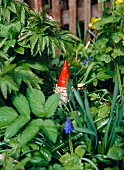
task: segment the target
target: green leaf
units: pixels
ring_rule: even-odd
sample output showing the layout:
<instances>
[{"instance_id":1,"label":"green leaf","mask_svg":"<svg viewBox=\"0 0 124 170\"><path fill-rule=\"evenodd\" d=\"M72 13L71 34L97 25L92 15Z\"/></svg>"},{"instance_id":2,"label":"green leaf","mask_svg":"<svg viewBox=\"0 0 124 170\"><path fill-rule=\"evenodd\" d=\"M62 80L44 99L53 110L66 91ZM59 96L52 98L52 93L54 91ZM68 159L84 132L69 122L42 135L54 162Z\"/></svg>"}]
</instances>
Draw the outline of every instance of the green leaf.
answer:
<instances>
[{"instance_id":1,"label":"green leaf","mask_svg":"<svg viewBox=\"0 0 124 170\"><path fill-rule=\"evenodd\" d=\"M110 110L110 106L106 104L101 104L103 105L100 105L98 109L99 109L98 116L98 117L103 118L107 118L105 117L109 116Z\"/></svg>"},{"instance_id":2,"label":"green leaf","mask_svg":"<svg viewBox=\"0 0 124 170\"><path fill-rule=\"evenodd\" d=\"M8 55L4 53L4 52L0 50L0 57L4 59L8 60Z\"/></svg>"},{"instance_id":3,"label":"green leaf","mask_svg":"<svg viewBox=\"0 0 124 170\"><path fill-rule=\"evenodd\" d=\"M122 52L121 49L116 49L118 48L114 49L114 53L113 51L112 56L114 59L118 56L124 56L123 50Z\"/></svg>"},{"instance_id":4,"label":"green leaf","mask_svg":"<svg viewBox=\"0 0 124 170\"><path fill-rule=\"evenodd\" d=\"M23 132L20 137L20 145L21 147L28 143L30 141L36 136L40 129L40 125L41 127L43 123L43 120L41 119L38 119L31 121L28 125Z\"/></svg>"},{"instance_id":5,"label":"green leaf","mask_svg":"<svg viewBox=\"0 0 124 170\"><path fill-rule=\"evenodd\" d=\"M41 129L43 132L45 136L46 134L46 136L51 142L55 143L58 135L57 129L53 121L51 120L45 120L43 123L43 127L42 125Z\"/></svg>"},{"instance_id":6,"label":"green leaf","mask_svg":"<svg viewBox=\"0 0 124 170\"><path fill-rule=\"evenodd\" d=\"M52 156L50 151L48 151L46 147L42 146L40 150L40 151L42 158L43 158L47 161L51 161Z\"/></svg>"},{"instance_id":7,"label":"green leaf","mask_svg":"<svg viewBox=\"0 0 124 170\"><path fill-rule=\"evenodd\" d=\"M116 32L111 35L112 40L116 43L118 43L121 39L119 35L120 34L122 33L120 32Z\"/></svg>"},{"instance_id":8,"label":"green leaf","mask_svg":"<svg viewBox=\"0 0 124 170\"><path fill-rule=\"evenodd\" d=\"M83 145L79 145L75 148L75 152L81 159L83 157L86 151L86 147L85 150Z\"/></svg>"},{"instance_id":9,"label":"green leaf","mask_svg":"<svg viewBox=\"0 0 124 170\"><path fill-rule=\"evenodd\" d=\"M41 91L37 89L33 89L31 90L28 88L26 92L27 98L29 102L32 112L36 115L40 117L44 117L44 109L45 97L42 91Z\"/></svg>"},{"instance_id":10,"label":"green leaf","mask_svg":"<svg viewBox=\"0 0 124 170\"><path fill-rule=\"evenodd\" d=\"M124 149L123 149L118 146L112 146L114 147L110 148L107 154L107 157L113 159L114 160L118 160L116 161L121 160L122 160L124 155Z\"/></svg>"},{"instance_id":11,"label":"green leaf","mask_svg":"<svg viewBox=\"0 0 124 170\"><path fill-rule=\"evenodd\" d=\"M105 168L104 170L119 170L119 167L115 167L111 168L107 167L109 168Z\"/></svg>"},{"instance_id":12,"label":"green leaf","mask_svg":"<svg viewBox=\"0 0 124 170\"><path fill-rule=\"evenodd\" d=\"M5 132L5 139L11 138L12 137L16 135L16 134L20 129L21 128L30 120L30 117L29 116L21 115L17 117L18 118L11 122L11 123L7 128Z\"/></svg>"},{"instance_id":13,"label":"green leaf","mask_svg":"<svg viewBox=\"0 0 124 170\"><path fill-rule=\"evenodd\" d=\"M104 63L109 63L112 59L109 54L104 54L103 54L101 59L100 57L100 60L106 62Z\"/></svg>"},{"instance_id":14,"label":"green leaf","mask_svg":"<svg viewBox=\"0 0 124 170\"><path fill-rule=\"evenodd\" d=\"M60 162L63 164L64 168L64 170L83 170L83 163L82 163L80 158L75 154L74 153L70 155L71 154L67 153L60 158Z\"/></svg>"},{"instance_id":15,"label":"green leaf","mask_svg":"<svg viewBox=\"0 0 124 170\"><path fill-rule=\"evenodd\" d=\"M7 161L7 165L6 163L5 168L4 170L13 170L13 165L14 159L10 157L9 158Z\"/></svg>"},{"instance_id":16,"label":"green leaf","mask_svg":"<svg viewBox=\"0 0 124 170\"><path fill-rule=\"evenodd\" d=\"M47 118L52 116L56 110L58 105L59 105L60 98L60 94L58 93L54 93L56 94L51 95L47 100L45 103L45 108L44 106L45 113L45 117L47 117Z\"/></svg>"},{"instance_id":17,"label":"green leaf","mask_svg":"<svg viewBox=\"0 0 124 170\"><path fill-rule=\"evenodd\" d=\"M12 40L8 40L5 42L5 46L6 45L10 47L14 47L16 42L16 40L14 39Z\"/></svg>"},{"instance_id":18,"label":"green leaf","mask_svg":"<svg viewBox=\"0 0 124 170\"><path fill-rule=\"evenodd\" d=\"M21 23L24 24L25 24L25 10L23 6L22 5L20 12L21 10Z\"/></svg>"},{"instance_id":19,"label":"green leaf","mask_svg":"<svg viewBox=\"0 0 124 170\"><path fill-rule=\"evenodd\" d=\"M23 159L14 167L14 170L18 170L24 168L24 167L30 159L31 158L27 157Z\"/></svg>"},{"instance_id":20,"label":"green leaf","mask_svg":"<svg viewBox=\"0 0 124 170\"><path fill-rule=\"evenodd\" d=\"M35 166L39 167L43 167L48 165L49 163L49 162L45 160L40 156L34 156L32 157L31 158L30 163Z\"/></svg>"},{"instance_id":21,"label":"green leaf","mask_svg":"<svg viewBox=\"0 0 124 170\"><path fill-rule=\"evenodd\" d=\"M32 56L34 53L34 49L37 43L38 39L38 35L37 34L33 34L30 38L30 40L31 52Z\"/></svg>"},{"instance_id":22,"label":"green leaf","mask_svg":"<svg viewBox=\"0 0 124 170\"><path fill-rule=\"evenodd\" d=\"M15 106L17 110L21 115L26 115L24 116L29 115L30 115L30 110L28 101L24 95L20 93L19 94L13 97L12 100L13 105Z\"/></svg>"},{"instance_id":23,"label":"green leaf","mask_svg":"<svg viewBox=\"0 0 124 170\"><path fill-rule=\"evenodd\" d=\"M8 125L14 120L16 119L18 115L16 111L12 108L7 106L4 106L0 108L0 128Z\"/></svg>"},{"instance_id":24,"label":"green leaf","mask_svg":"<svg viewBox=\"0 0 124 170\"><path fill-rule=\"evenodd\" d=\"M13 49L15 50L14 51L19 54L24 54L24 48L22 47L17 47Z\"/></svg>"}]
</instances>

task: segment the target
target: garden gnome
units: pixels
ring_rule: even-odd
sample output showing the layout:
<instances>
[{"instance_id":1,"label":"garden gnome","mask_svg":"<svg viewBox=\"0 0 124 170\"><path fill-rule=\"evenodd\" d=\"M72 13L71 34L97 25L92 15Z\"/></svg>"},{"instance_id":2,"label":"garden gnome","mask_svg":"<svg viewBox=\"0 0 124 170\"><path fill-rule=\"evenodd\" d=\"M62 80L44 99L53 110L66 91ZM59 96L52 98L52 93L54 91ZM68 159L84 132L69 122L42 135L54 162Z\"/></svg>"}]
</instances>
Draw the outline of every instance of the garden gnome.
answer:
<instances>
[{"instance_id":1,"label":"garden gnome","mask_svg":"<svg viewBox=\"0 0 124 170\"><path fill-rule=\"evenodd\" d=\"M67 94L66 89L67 83L70 78L70 76L68 68L68 64L67 60L65 60L63 65L62 68L62 69L59 76L58 83L59 84L56 84L55 94L56 93L60 93L60 98L62 103L66 103L67 101Z\"/></svg>"}]
</instances>

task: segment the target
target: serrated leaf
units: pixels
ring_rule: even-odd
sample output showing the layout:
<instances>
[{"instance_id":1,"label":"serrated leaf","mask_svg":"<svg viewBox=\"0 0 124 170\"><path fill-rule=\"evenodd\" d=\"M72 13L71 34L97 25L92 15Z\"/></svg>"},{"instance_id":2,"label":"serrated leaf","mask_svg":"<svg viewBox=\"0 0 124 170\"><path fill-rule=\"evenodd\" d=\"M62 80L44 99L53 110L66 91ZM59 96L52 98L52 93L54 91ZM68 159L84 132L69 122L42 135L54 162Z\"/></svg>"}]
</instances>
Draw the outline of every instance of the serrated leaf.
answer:
<instances>
[{"instance_id":1,"label":"serrated leaf","mask_svg":"<svg viewBox=\"0 0 124 170\"><path fill-rule=\"evenodd\" d=\"M27 89L26 94L28 100L32 111L34 114L40 117L44 117L44 109L45 97L42 91L41 91L37 89L31 89L33 90Z\"/></svg>"},{"instance_id":2,"label":"serrated leaf","mask_svg":"<svg viewBox=\"0 0 124 170\"><path fill-rule=\"evenodd\" d=\"M7 106L4 106L0 108L0 128L3 127L8 126L12 121L16 119L18 115L16 111L12 108Z\"/></svg>"},{"instance_id":3,"label":"serrated leaf","mask_svg":"<svg viewBox=\"0 0 124 170\"><path fill-rule=\"evenodd\" d=\"M46 137L52 142L55 143L57 139L58 134L57 129L53 121L51 120L45 120L43 123L42 127L41 128L41 129Z\"/></svg>"},{"instance_id":4,"label":"serrated leaf","mask_svg":"<svg viewBox=\"0 0 124 170\"><path fill-rule=\"evenodd\" d=\"M45 108L44 106L45 113L45 117L47 117L47 118L52 116L56 110L58 105L59 105L60 98L60 94L58 93L54 93L56 94L51 95L47 100L45 103Z\"/></svg>"},{"instance_id":5,"label":"serrated leaf","mask_svg":"<svg viewBox=\"0 0 124 170\"><path fill-rule=\"evenodd\" d=\"M13 97L12 100L13 105L15 106L17 110L21 115L26 115L24 116L29 115L30 115L30 110L28 101L24 95L20 93L19 94Z\"/></svg>"},{"instance_id":6,"label":"serrated leaf","mask_svg":"<svg viewBox=\"0 0 124 170\"><path fill-rule=\"evenodd\" d=\"M31 121L28 125L24 130L20 137L20 145L21 147L28 143L30 141L36 136L40 129L40 125L41 127L43 123L43 120L41 119L38 119Z\"/></svg>"},{"instance_id":7,"label":"serrated leaf","mask_svg":"<svg viewBox=\"0 0 124 170\"><path fill-rule=\"evenodd\" d=\"M16 135L16 134L20 129L21 128L30 120L30 117L29 116L21 115L19 116L13 121L11 123L7 128L5 132L5 139L8 139Z\"/></svg>"}]
</instances>

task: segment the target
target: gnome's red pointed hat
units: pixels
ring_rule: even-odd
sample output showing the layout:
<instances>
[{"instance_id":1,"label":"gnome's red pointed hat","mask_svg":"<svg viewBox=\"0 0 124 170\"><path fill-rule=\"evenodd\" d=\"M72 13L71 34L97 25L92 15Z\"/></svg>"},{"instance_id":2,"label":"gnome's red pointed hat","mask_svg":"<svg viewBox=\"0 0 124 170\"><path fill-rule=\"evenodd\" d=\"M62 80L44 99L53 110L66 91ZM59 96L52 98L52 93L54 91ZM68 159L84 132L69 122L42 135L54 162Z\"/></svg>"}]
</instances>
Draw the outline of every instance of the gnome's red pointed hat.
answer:
<instances>
[{"instance_id":1,"label":"gnome's red pointed hat","mask_svg":"<svg viewBox=\"0 0 124 170\"><path fill-rule=\"evenodd\" d=\"M58 81L58 82L57 86L60 87L66 87L67 82L70 77L69 71L68 68L68 64L67 60L65 60L61 71L60 74Z\"/></svg>"}]
</instances>

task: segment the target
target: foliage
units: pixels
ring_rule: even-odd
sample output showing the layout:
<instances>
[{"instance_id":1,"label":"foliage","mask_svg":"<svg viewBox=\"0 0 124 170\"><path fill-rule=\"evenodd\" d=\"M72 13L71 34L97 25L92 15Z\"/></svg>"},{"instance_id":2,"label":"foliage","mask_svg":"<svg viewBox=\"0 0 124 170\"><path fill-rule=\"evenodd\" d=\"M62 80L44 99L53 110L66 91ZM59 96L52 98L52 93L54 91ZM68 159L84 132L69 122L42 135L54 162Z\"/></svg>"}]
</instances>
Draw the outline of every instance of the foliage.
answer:
<instances>
[{"instance_id":1,"label":"foliage","mask_svg":"<svg viewBox=\"0 0 124 170\"><path fill-rule=\"evenodd\" d=\"M0 1L0 10L1 14L0 23L0 86L1 90L0 97L1 97L0 106L0 170L6 170L27 169L34 170L58 170L85 169L122 170L124 158L124 144L123 140L124 136L124 122L123 118L124 114L124 81L123 76L124 72L123 65L124 60L123 51L123 28L124 24L123 15L123 10L124 2L116 5L113 3L112 8L105 9L101 18L92 24L97 28L97 34L89 28L89 32L94 36L90 43L85 46L78 38L68 31L60 30L58 28L59 23L49 17L41 10L40 14L33 10L30 10L26 4L11 0L7 1ZM68 102L64 104L60 102L60 94L54 94L53 90L55 86L59 72L65 58L68 58L71 80L67 85ZM60 54L56 54L56 49L59 49Z\"/></svg>"}]
</instances>

